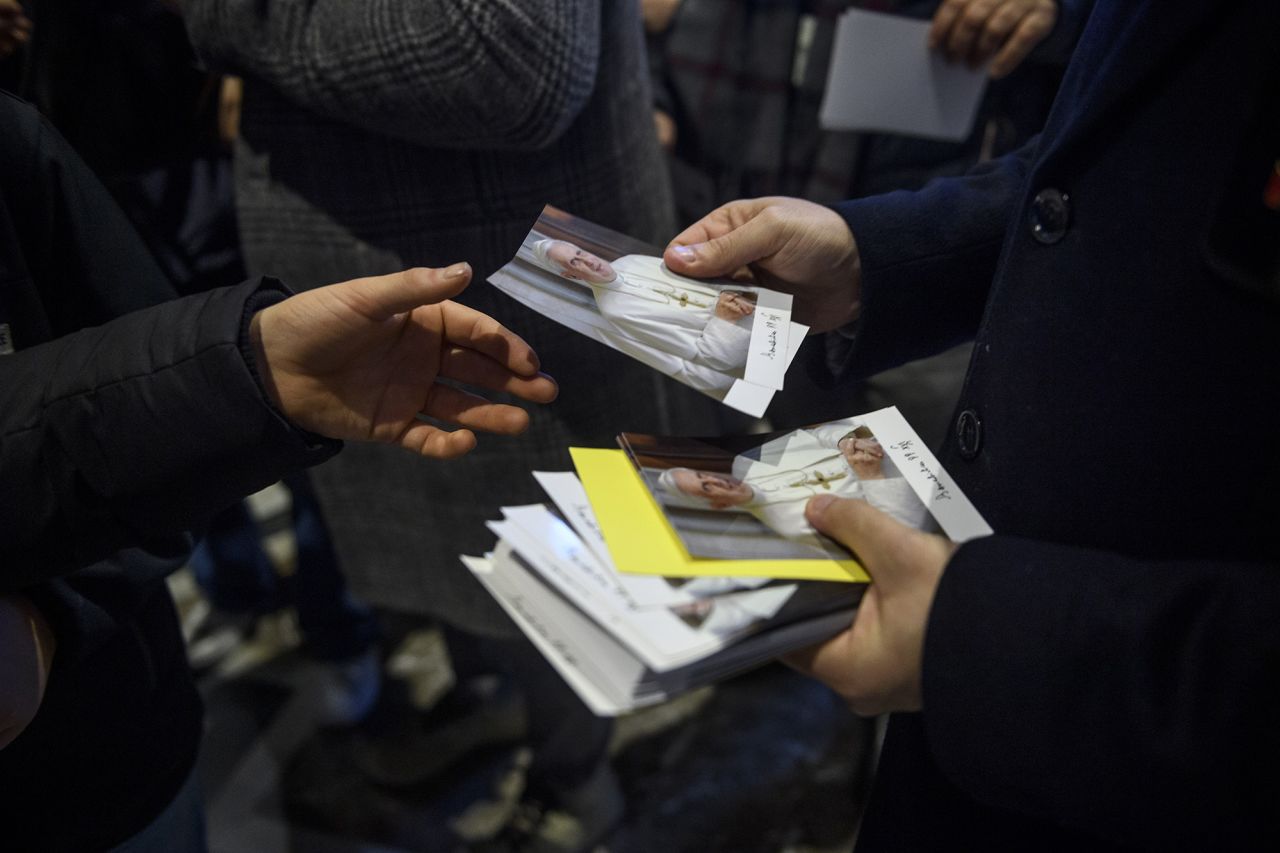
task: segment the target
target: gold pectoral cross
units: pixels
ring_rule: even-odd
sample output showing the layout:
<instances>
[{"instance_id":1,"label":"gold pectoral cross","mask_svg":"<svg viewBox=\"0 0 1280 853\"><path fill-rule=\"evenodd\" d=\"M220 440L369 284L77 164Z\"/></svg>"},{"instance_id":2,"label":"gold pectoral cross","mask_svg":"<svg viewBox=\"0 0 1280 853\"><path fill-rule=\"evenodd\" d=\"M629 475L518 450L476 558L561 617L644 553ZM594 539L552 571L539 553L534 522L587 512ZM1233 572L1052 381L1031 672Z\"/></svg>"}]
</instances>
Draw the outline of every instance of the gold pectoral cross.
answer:
<instances>
[{"instance_id":1,"label":"gold pectoral cross","mask_svg":"<svg viewBox=\"0 0 1280 853\"><path fill-rule=\"evenodd\" d=\"M814 471L813 476L814 480L817 485L826 490L832 489L831 483L843 478L846 474L838 473L828 475L820 471Z\"/></svg>"},{"instance_id":2,"label":"gold pectoral cross","mask_svg":"<svg viewBox=\"0 0 1280 853\"><path fill-rule=\"evenodd\" d=\"M709 307L709 303L697 299L686 290L682 290L677 293L674 290L670 295L675 297L675 299L681 308L691 307L700 308L705 308Z\"/></svg>"},{"instance_id":3,"label":"gold pectoral cross","mask_svg":"<svg viewBox=\"0 0 1280 853\"><path fill-rule=\"evenodd\" d=\"M700 301L696 298L698 295L695 290L692 294L688 289L678 290L672 286L654 287L654 292L670 303L676 304L679 308L705 308L710 307L710 303Z\"/></svg>"}]
</instances>

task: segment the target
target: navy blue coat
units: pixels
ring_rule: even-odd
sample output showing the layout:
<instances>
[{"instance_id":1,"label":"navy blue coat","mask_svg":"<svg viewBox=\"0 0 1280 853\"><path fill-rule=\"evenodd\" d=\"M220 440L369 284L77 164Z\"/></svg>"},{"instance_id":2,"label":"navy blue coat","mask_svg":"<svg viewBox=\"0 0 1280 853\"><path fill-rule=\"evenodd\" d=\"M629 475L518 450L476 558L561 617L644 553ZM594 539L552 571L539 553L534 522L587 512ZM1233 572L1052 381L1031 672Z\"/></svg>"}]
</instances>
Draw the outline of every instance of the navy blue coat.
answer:
<instances>
[{"instance_id":1,"label":"navy blue coat","mask_svg":"<svg viewBox=\"0 0 1280 853\"><path fill-rule=\"evenodd\" d=\"M862 850L1232 849L1276 846L1280 796L1280 435L1271 416L1280 402L1280 215L1263 201L1280 176L1280 5L1273 0L1170 2L1100 2L1084 33L1042 136L1020 152L955 181L839 206L862 250L865 308L849 363L864 373L976 336L976 346L942 459L997 532L960 548L944 574L926 628L922 713L893 717L860 843Z\"/></svg>"}]
</instances>

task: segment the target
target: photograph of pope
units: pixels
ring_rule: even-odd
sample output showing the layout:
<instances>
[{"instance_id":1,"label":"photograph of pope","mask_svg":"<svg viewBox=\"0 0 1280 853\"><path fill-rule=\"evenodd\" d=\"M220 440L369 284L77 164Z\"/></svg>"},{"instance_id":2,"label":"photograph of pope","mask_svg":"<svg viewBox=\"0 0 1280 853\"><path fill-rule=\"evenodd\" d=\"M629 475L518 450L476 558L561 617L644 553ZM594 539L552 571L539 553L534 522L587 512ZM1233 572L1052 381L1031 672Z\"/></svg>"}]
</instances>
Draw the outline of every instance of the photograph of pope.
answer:
<instances>
[{"instance_id":1,"label":"photograph of pope","mask_svg":"<svg viewBox=\"0 0 1280 853\"><path fill-rule=\"evenodd\" d=\"M669 272L659 256L625 255L609 262L566 240L543 238L533 244L532 251L540 266L559 276L589 288L601 316L613 327L603 330L611 343L626 352L643 346L674 359L668 373L700 390L723 394L735 380L745 376L756 296L747 290L724 290Z\"/></svg>"},{"instance_id":2,"label":"photograph of pope","mask_svg":"<svg viewBox=\"0 0 1280 853\"><path fill-rule=\"evenodd\" d=\"M653 445L631 453L634 461L639 453L642 475L691 555L737 560L761 556L767 537L777 539L769 556L813 557L822 555L845 559L848 554L813 529L804 516L808 499L821 494L861 499L909 526L931 530L935 524L923 502L868 427L846 420L794 430L737 453L725 451L722 459L704 457L700 463L677 464L691 454L687 447L673 446L668 454Z\"/></svg>"},{"instance_id":3,"label":"photograph of pope","mask_svg":"<svg viewBox=\"0 0 1280 853\"><path fill-rule=\"evenodd\" d=\"M790 321L790 296L729 280L696 280L669 270L659 249L548 205L525 237L512 260L488 277L493 285L522 304L727 405L759 417L775 391L782 388L783 375L805 330Z\"/></svg>"}]
</instances>

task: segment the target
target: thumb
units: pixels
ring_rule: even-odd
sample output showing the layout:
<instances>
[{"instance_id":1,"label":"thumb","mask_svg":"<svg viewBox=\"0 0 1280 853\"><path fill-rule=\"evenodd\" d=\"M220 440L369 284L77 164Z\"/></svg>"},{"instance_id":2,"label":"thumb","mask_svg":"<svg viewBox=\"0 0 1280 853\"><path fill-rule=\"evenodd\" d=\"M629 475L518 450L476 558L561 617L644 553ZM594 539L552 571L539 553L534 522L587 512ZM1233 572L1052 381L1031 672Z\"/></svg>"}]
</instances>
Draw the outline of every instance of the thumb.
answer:
<instances>
[{"instance_id":1,"label":"thumb","mask_svg":"<svg viewBox=\"0 0 1280 853\"><path fill-rule=\"evenodd\" d=\"M862 499L839 499L829 495L823 495L811 499L806 506L806 518L815 529L837 541L856 554L865 569L874 578L876 568L891 562L890 556L912 530Z\"/></svg>"},{"instance_id":2,"label":"thumb","mask_svg":"<svg viewBox=\"0 0 1280 853\"><path fill-rule=\"evenodd\" d=\"M704 242L685 245L672 245L664 252L664 261L670 269L677 273L704 278L730 275L739 269L774 254L783 244L782 232L757 216L721 236Z\"/></svg>"},{"instance_id":3,"label":"thumb","mask_svg":"<svg viewBox=\"0 0 1280 853\"><path fill-rule=\"evenodd\" d=\"M361 291L367 302L367 312L374 320L384 320L424 305L441 302L459 294L469 284L472 272L469 264L461 263L443 269L418 267L382 276L371 277L360 280Z\"/></svg>"}]
</instances>

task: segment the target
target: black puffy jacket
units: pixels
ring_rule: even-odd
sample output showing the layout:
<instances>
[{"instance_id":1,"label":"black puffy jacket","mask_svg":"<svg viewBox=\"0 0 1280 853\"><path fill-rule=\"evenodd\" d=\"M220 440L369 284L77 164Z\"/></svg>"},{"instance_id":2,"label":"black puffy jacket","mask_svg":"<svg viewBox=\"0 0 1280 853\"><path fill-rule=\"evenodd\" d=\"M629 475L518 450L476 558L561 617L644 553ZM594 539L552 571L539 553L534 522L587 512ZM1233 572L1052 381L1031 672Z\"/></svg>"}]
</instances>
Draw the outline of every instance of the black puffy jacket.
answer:
<instances>
[{"instance_id":1,"label":"black puffy jacket","mask_svg":"<svg viewBox=\"0 0 1280 853\"><path fill-rule=\"evenodd\" d=\"M200 704L186 662L175 611L162 578L185 560L191 539L184 531L236 499L337 451L338 442L320 442L291 426L265 399L245 340L252 312L287 295L283 287L268 278L179 300L108 195L66 143L27 104L0 93L0 351L0 594L21 590L35 602L55 629L58 647L44 702L33 724L0 754L0 836L6 849L89 850L112 846L144 828L172 798L193 767L200 731Z\"/></svg>"}]
</instances>

